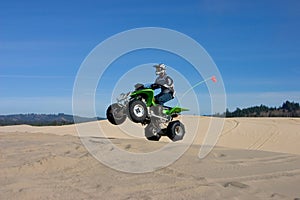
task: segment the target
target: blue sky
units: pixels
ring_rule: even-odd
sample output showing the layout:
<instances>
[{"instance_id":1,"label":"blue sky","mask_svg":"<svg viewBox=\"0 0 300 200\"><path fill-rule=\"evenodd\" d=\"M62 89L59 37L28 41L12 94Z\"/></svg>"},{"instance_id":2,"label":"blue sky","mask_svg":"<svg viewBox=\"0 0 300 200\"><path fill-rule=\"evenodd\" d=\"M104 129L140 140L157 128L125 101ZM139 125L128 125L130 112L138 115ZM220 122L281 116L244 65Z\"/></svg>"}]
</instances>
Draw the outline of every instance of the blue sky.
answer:
<instances>
[{"instance_id":1,"label":"blue sky","mask_svg":"<svg viewBox=\"0 0 300 200\"><path fill-rule=\"evenodd\" d=\"M186 34L202 45L210 55L216 64L223 78L227 95L227 107L231 110L236 108L262 104L270 106L278 106L285 100L300 101L300 84L299 80L300 72L300 2L296 0L256 0L252 1L234 0L172 1L155 0L149 1L130 0L91 1L18 1L1 1L0 15L0 114L23 113L72 113L72 93L74 81L81 64L90 51L101 42L113 35L126 30L141 27L162 27L172 29ZM161 54L153 54L151 58L143 53L137 62L127 59L123 63L142 64L146 62L163 62L176 68L176 59L169 59ZM99 115L103 116L110 96L102 96L97 105ZM186 70L184 61L178 61L181 67ZM155 79L154 73L146 79ZM108 79L107 84L115 84L115 82ZM198 92L201 96L201 87Z\"/></svg>"}]
</instances>

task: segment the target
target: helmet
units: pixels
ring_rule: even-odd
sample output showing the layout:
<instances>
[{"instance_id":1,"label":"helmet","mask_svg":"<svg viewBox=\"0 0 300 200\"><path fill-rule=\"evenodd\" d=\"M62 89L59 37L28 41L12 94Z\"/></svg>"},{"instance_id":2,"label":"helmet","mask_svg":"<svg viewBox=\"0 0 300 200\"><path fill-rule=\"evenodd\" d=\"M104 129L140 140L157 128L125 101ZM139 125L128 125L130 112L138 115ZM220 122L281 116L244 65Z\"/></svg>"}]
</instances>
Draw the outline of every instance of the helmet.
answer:
<instances>
[{"instance_id":1,"label":"helmet","mask_svg":"<svg viewBox=\"0 0 300 200\"><path fill-rule=\"evenodd\" d=\"M153 67L157 68L156 69L156 75L159 75L165 73L166 69L166 68L165 64L161 63L161 64L154 65Z\"/></svg>"}]
</instances>

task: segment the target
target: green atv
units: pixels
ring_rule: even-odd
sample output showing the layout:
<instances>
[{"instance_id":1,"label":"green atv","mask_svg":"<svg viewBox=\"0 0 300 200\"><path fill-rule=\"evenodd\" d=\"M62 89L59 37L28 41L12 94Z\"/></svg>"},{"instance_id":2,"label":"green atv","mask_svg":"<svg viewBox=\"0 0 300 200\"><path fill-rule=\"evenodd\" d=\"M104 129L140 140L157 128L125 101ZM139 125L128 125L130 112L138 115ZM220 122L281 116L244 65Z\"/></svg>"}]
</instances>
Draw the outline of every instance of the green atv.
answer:
<instances>
[{"instance_id":1,"label":"green atv","mask_svg":"<svg viewBox=\"0 0 300 200\"><path fill-rule=\"evenodd\" d=\"M154 88L150 87L146 87L142 84L135 84L135 92L130 92L126 94L122 93L117 99L117 103L114 103L107 108L106 115L109 122L115 125L120 125L125 121L127 117L132 121L136 123L141 123L142 125L146 125L145 130L145 135L148 140L158 141L162 136L167 136L173 141L177 141L183 139L185 133L185 129L183 124L178 120L172 120L175 118L183 111L188 111L188 109L177 107L179 106L171 107L163 106L159 105L155 102L154 93Z\"/></svg>"}]
</instances>

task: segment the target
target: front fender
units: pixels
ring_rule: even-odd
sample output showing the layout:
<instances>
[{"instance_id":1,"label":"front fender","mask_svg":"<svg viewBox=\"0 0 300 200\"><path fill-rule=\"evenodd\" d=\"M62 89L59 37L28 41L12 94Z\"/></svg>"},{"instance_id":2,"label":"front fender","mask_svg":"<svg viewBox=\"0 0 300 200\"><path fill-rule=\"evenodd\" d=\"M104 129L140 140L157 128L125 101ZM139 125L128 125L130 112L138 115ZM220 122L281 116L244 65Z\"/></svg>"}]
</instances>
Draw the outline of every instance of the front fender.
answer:
<instances>
[{"instance_id":1,"label":"front fender","mask_svg":"<svg viewBox=\"0 0 300 200\"><path fill-rule=\"evenodd\" d=\"M155 106L156 104L154 98L154 91L151 89L145 88L147 89L138 90L131 93L130 96L133 98L137 98L135 97L142 96L146 101L146 106L149 107L153 105Z\"/></svg>"}]
</instances>

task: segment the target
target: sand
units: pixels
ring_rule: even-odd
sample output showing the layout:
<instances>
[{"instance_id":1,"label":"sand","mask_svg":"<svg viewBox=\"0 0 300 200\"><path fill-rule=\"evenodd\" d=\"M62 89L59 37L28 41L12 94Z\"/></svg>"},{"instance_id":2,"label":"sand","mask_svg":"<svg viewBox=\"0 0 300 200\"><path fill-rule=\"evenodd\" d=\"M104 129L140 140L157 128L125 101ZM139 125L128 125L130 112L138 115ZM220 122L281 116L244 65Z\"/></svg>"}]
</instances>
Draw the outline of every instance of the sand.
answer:
<instances>
[{"instance_id":1,"label":"sand","mask_svg":"<svg viewBox=\"0 0 300 200\"><path fill-rule=\"evenodd\" d=\"M300 119L292 118L238 118L226 119L223 130L215 148L203 159L199 159L198 154L205 137L211 118L188 116L184 121L188 133L195 125L193 120L198 120L200 124L196 138L188 150L174 163L166 167L147 173L138 174L121 172L110 168L100 162L89 153L78 136L75 125L70 125L58 127L34 127L26 125L0 127L0 199L252 199L300 199L299 185L300 181ZM117 127L111 125L106 121L84 123L79 125L85 131L81 136L100 146L105 146L105 139L99 136L95 127L100 125L111 141L121 149L133 152L147 152L159 149L171 142L167 137L158 142L150 142L144 139L142 127L127 121L121 128L127 132L133 128L131 134L125 134Z\"/></svg>"}]
</instances>

